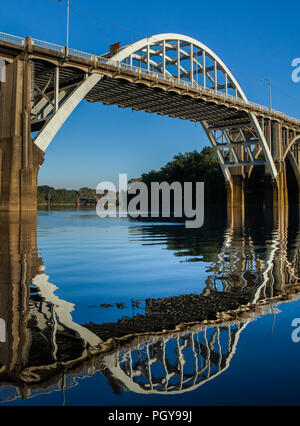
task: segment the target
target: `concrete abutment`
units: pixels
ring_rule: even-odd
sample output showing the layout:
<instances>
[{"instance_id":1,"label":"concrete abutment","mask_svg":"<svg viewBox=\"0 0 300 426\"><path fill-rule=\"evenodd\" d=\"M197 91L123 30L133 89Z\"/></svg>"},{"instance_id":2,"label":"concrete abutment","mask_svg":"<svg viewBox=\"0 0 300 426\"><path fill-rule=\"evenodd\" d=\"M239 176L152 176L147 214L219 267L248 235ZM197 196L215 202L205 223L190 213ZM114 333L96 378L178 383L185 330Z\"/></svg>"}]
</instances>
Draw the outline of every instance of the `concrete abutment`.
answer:
<instances>
[{"instance_id":1,"label":"concrete abutment","mask_svg":"<svg viewBox=\"0 0 300 426\"><path fill-rule=\"evenodd\" d=\"M40 167L44 160L44 154L33 142L31 136L30 119L31 103L31 81L30 62L23 60L17 59L12 63L6 65L6 82L1 84L0 99L0 211L9 212L23 212L36 211L37 203L37 175Z\"/></svg>"}]
</instances>

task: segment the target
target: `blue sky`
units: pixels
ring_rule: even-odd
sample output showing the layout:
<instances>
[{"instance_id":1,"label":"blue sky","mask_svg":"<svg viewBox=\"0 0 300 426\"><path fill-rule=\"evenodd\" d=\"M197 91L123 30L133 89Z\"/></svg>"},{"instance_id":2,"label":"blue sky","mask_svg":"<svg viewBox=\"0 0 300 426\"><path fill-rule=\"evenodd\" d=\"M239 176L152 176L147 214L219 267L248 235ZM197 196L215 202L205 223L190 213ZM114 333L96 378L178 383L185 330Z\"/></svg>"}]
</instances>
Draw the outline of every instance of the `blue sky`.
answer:
<instances>
[{"instance_id":1,"label":"blue sky","mask_svg":"<svg viewBox=\"0 0 300 426\"><path fill-rule=\"evenodd\" d=\"M229 1L198 1L184 2L175 0L160 2L123 1L105 2L94 0L70 0L70 47L92 53L102 54L107 51L112 43L119 41L124 45L144 37L165 32L181 33L196 38L214 51L232 71L250 100L265 105L269 104L268 85L260 80L268 77L272 82L273 107L292 116L300 118L299 96L300 92L300 83L292 83L292 59L300 57L299 30L300 2L295 0L284 2L275 0ZM161 167L177 153L202 149L208 142L200 126L187 121L127 110L90 103L83 101L60 130L47 150L44 163L39 174L39 185L48 184L55 187L79 188L84 186L95 187L100 181L107 180L116 182L119 173L127 173L129 178L137 176L144 172ZM66 2L55 0L11 0L1 2L0 31L20 36L30 36L43 40L64 45L66 38Z\"/></svg>"}]
</instances>

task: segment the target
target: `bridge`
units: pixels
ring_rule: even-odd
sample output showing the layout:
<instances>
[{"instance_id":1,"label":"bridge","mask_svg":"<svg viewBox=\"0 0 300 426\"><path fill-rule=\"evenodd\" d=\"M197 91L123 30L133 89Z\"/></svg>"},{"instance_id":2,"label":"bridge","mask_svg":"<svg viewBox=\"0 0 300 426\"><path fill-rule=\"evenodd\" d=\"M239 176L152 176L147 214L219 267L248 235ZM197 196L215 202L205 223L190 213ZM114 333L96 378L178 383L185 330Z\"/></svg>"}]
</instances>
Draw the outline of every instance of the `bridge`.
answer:
<instances>
[{"instance_id":1,"label":"bridge","mask_svg":"<svg viewBox=\"0 0 300 426\"><path fill-rule=\"evenodd\" d=\"M36 207L37 174L44 160L45 151L65 121L81 101L95 102L170 116L201 124L215 152L225 179L228 196L228 207L244 207L245 191L256 168L263 169L265 194L264 202L267 207L280 207L288 204L288 190L287 163L291 169L299 198L300 172L299 146L300 140L300 120L275 110L250 102L230 70L214 52L196 39L178 34L159 34L139 41L102 55L91 54L28 37L24 38L0 33L0 65L4 63L0 95L0 211L34 211Z\"/></svg>"}]
</instances>

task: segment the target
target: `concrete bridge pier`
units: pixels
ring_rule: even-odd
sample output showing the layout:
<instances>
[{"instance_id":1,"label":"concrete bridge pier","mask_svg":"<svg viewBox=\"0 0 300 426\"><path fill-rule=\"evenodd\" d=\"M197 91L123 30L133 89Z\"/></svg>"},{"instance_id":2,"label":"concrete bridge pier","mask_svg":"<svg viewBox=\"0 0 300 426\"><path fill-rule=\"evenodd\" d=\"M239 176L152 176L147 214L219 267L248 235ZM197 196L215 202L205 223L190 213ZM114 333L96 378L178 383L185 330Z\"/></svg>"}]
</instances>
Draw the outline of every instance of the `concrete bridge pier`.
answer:
<instances>
[{"instance_id":1,"label":"concrete bridge pier","mask_svg":"<svg viewBox=\"0 0 300 426\"><path fill-rule=\"evenodd\" d=\"M264 204L266 208L279 209L287 207L289 202L288 197L287 174L286 164L283 158L283 151L284 147L283 142L283 132L281 123L275 121L269 124L269 128L266 131L266 137L274 162L277 171L277 175L276 179L271 179L270 171L268 167L265 168L265 191Z\"/></svg>"},{"instance_id":2,"label":"concrete bridge pier","mask_svg":"<svg viewBox=\"0 0 300 426\"><path fill-rule=\"evenodd\" d=\"M31 106L31 77L30 62L21 57L6 65L6 82L1 82L0 101L0 211L9 212L7 211L16 212L36 211L37 203L37 176L39 168L44 160L43 156L44 154L33 142L31 138L30 116Z\"/></svg>"},{"instance_id":3,"label":"concrete bridge pier","mask_svg":"<svg viewBox=\"0 0 300 426\"><path fill-rule=\"evenodd\" d=\"M227 219L233 226L240 227L243 225L245 216L245 180L243 175L232 175L230 181L226 181L227 199Z\"/></svg>"},{"instance_id":4,"label":"concrete bridge pier","mask_svg":"<svg viewBox=\"0 0 300 426\"><path fill-rule=\"evenodd\" d=\"M263 203L262 207L266 210L270 212L275 220L280 214L280 210L288 208L288 203L289 203L286 168L286 164L284 162L280 162L277 166L278 174L276 179L272 179L270 174L266 172L263 191L263 202L259 196L256 201L258 206ZM227 196L227 216L230 223L237 227L242 226L245 218L245 194L249 188L249 183L243 174L235 174L237 175L232 175L230 180L226 182Z\"/></svg>"},{"instance_id":5,"label":"concrete bridge pier","mask_svg":"<svg viewBox=\"0 0 300 426\"><path fill-rule=\"evenodd\" d=\"M281 218L288 214L289 202L288 197L288 193L287 180L285 163L283 161L280 166L280 171L279 169L277 180L272 182L273 186L273 217L274 221L280 222Z\"/></svg>"},{"instance_id":6,"label":"concrete bridge pier","mask_svg":"<svg viewBox=\"0 0 300 426\"><path fill-rule=\"evenodd\" d=\"M289 202L288 197L288 191L286 169L286 165L283 161L277 166L278 170L278 175L276 179L272 179L270 175L266 174L265 178L264 199L264 207L266 208L275 209L287 207Z\"/></svg>"},{"instance_id":7,"label":"concrete bridge pier","mask_svg":"<svg viewBox=\"0 0 300 426\"><path fill-rule=\"evenodd\" d=\"M273 204L273 208L279 208L283 207L288 206L288 193L287 180L285 163L283 162L281 163L280 163L278 175L277 179L273 183L273 197L274 195Z\"/></svg>"}]
</instances>

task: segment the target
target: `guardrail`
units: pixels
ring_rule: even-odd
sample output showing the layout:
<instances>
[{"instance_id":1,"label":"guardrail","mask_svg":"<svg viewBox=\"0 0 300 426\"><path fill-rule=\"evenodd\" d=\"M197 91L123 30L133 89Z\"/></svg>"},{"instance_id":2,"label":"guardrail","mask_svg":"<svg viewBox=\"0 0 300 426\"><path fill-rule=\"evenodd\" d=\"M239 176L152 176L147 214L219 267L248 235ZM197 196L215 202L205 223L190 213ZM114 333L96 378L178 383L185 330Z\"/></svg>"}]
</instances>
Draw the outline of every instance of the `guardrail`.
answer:
<instances>
[{"instance_id":1,"label":"guardrail","mask_svg":"<svg viewBox=\"0 0 300 426\"><path fill-rule=\"evenodd\" d=\"M145 74L154 77L156 77L161 80L168 81L192 88L199 89L207 93L219 96L223 98L233 100L244 107L251 106L260 111L270 113L281 118L287 119L300 125L300 120L281 112L253 102L244 100L236 96L231 95L227 93L221 92L213 88L206 88L195 82L179 79L168 74L164 74L128 64L99 56L85 52L70 48L67 49L63 46L55 44L32 38L32 45L62 53L66 52L66 54L106 64L111 65L139 73ZM16 36L0 32L0 40L21 46L26 46L26 38Z\"/></svg>"},{"instance_id":2,"label":"guardrail","mask_svg":"<svg viewBox=\"0 0 300 426\"><path fill-rule=\"evenodd\" d=\"M56 44L51 43L36 39L32 39L32 45L35 46L44 48L60 52L61 53L65 52L64 51L64 47L61 46ZM1 37L1 32L0 34L0 39Z\"/></svg>"},{"instance_id":3,"label":"guardrail","mask_svg":"<svg viewBox=\"0 0 300 426\"><path fill-rule=\"evenodd\" d=\"M20 37L11 35L4 33L1 32L0 35L0 39L7 42L19 45L24 45L25 43L25 39Z\"/></svg>"}]
</instances>

